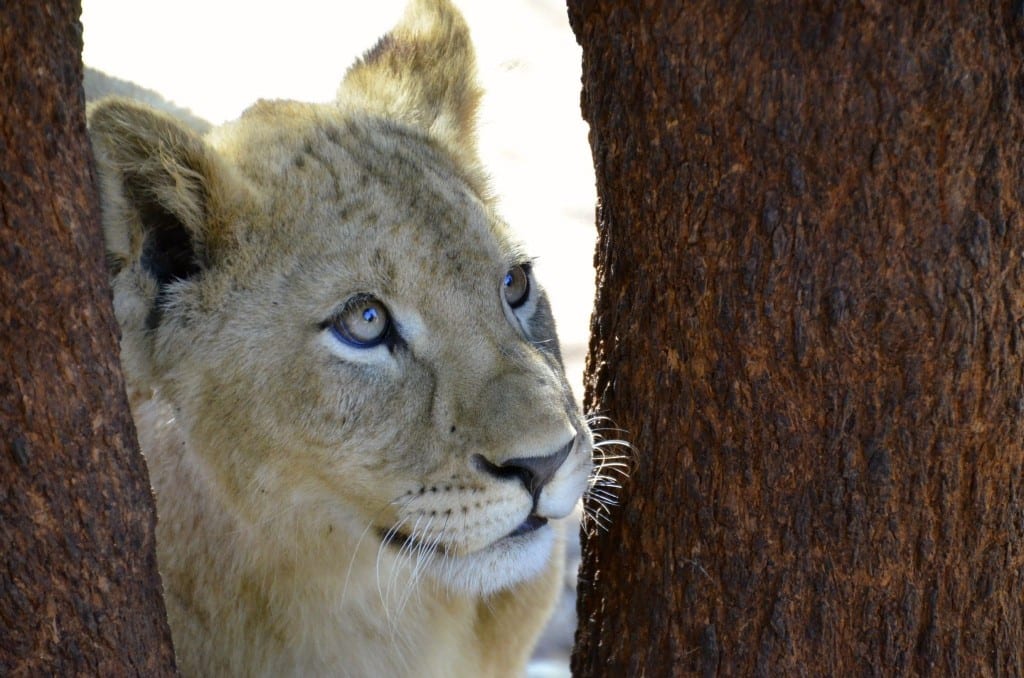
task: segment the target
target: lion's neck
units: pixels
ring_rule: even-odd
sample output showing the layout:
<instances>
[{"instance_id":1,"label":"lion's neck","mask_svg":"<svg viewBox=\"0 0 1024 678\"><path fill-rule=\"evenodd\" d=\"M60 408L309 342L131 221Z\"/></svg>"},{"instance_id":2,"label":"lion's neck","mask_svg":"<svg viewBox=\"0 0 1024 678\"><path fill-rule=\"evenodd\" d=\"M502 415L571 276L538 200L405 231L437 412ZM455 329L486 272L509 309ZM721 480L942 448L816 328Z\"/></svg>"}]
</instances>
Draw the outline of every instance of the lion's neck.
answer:
<instances>
[{"instance_id":1,"label":"lion's neck","mask_svg":"<svg viewBox=\"0 0 1024 678\"><path fill-rule=\"evenodd\" d=\"M284 541L273 536L289 526L242 525L210 489L201 468L187 450L167 408L151 403L136 407L136 417L158 499L158 549L167 597L168 614L179 648L191 648L195 656L178 656L184 676L191 673L293 675L338 674L359 675L505 675L509 668L520 664L538 629L522 628L520 620L538 615L526 609L547 599L552 584L545 580L484 600L457 595L428 580L414 578L415 561L399 561L390 548L381 548L377 535L339 527L319 536L318 544L296 536L302 524ZM209 665L209 657L222 657L226 665Z\"/></svg>"}]
</instances>

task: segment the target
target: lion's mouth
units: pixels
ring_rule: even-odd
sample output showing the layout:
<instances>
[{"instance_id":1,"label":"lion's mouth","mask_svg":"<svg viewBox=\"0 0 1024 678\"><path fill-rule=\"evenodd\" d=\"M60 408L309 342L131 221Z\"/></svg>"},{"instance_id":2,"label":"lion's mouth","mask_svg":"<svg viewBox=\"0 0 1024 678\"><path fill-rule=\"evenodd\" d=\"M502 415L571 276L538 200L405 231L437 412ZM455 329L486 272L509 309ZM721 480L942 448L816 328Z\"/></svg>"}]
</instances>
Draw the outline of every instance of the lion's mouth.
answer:
<instances>
[{"instance_id":1,"label":"lion's mouth","mask_svg":"<svg viewBox=\"0 0 1024 678\"><path fill-rule=\"evenodd\" d=\"M396 530L379 528L378 533L383 543L399 549L411 551L416 550L426 550L435 551L443 554L445 551L443 544L435 543L429 547L423 542L417 540L406 534Z\"/></svg>"},{"instance_id":2,"label":"lion's mouth","mask_svg":"<svg viewBox=\"0 0 1024 678\"><path fill-rule=\"evenodd\" d=\"M438 541L424 542L398 530L378 528L379 537L383 543L401 550L410 551L428 551L444 555L446 551L444 544ZM548 519L535 514L531 514L513 530L499 540L512 539L531 533L543 527L548 523Z\"/></svg>"},{"instance_id":3,"label":"lion's mouth","mask_svg":"<svg viewBox=\"0 0 1024 678\"><path fill-rule=\"evenodd\" d=\"M531 514L517 527L504 538L513 538L521 535L530 533L542 527L547 524L548 519L535 514Z\"/></svg>"}]
</instances>

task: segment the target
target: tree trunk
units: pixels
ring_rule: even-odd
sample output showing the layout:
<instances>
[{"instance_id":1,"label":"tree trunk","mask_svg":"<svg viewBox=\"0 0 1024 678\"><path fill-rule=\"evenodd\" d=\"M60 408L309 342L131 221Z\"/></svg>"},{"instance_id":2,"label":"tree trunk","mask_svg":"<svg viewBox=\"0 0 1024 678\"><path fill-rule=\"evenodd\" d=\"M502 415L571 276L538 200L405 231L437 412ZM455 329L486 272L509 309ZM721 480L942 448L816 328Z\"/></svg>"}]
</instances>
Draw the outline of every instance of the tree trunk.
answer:
<instances>
[{"instance_id":1,"label":"tree trunk","mask_svg":"<svg viewBox=\"0 0 1024 678\"><path fill-rule=\"evenodd\" d=\"M0 675L158 675L174 673L174 660L157 571L154 540L155 510L144 463L138 449L118 363L117 330L111 307L84 114L78 1L8 2L0 4L0 262L0 354L6 366L0 376L0 578Z\"/></svg>"},{"instance_id":2,"label":"tree trunk","mask_svg":"<svg viewBox=\"0 0 1024 678\"><path fill-rule=\"evenodd\" d=\"M598 291L588 372L588 407L614 418L636 445L636 467L607 530L585 544L573 671L579 676L756 675L1024 675L1024 266L1022 141L1024 137L1024 16L1017 2L748 3L569 0L570 18L584 52L583 112L590 124L599 195Z\"/></svg>"}]
</instances>

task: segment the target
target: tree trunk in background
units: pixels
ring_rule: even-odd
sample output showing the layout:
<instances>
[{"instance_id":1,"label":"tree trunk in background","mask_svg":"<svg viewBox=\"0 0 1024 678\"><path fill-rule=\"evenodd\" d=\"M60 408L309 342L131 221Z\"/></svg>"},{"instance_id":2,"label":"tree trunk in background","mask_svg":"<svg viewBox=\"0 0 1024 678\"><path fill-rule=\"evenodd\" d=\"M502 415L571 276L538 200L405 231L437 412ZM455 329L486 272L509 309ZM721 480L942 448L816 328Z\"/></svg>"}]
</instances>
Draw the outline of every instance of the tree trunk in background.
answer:
<instances>
[{"instance_id":1,"label":"tree trunk in background","mask_svg":"<svg viewBox=\"0 0 1024 678\"><path fill-rule=\"evenodd\" d=\"M598 295L588 374L588 406L615 419L636 445L636 467L608 530L585 544L573 671L578 676L757 675L1024 675L1024 266L1024 170L1021 159L1024 136L1024 17L1018 3L748 3L569 0L571 22L584 50L583 116L590 122L599 193Z\"/></svg>"},{"instance_id":2,"label":"tree trunk in background","mask_svg":"<svg viewBox=\"0 0 1024 678\"><path fill-rule=\"evenodd\" d=\"M0 383L0 676L173 674L174 662L155 559L155 510L144 463L137 446L118 362L117 331L112 311L86 132L82 88L80 7L77 2L7 2L0 5L0 328L0 356L4 364Z\"/></svg>"}]
</instances>

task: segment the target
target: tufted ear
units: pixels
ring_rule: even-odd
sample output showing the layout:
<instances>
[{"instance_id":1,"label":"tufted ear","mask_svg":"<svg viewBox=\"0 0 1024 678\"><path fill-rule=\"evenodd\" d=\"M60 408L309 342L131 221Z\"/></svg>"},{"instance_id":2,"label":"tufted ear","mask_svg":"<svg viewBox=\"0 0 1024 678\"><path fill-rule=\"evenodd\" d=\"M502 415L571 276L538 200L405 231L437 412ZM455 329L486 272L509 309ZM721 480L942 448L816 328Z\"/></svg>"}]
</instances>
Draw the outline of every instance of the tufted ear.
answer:
<instances>
[{"instance_id":1,"label":"tufted ear","mask_svg":"<svg viewBox=\"0 0 1024 678\"><path fill-rule=\"evenodd\" d=\"M159 321L162 297L172 282L190 279L209 266L229 238L223 207L231 202L231 194L237 192L233 175L197 134L172 118L129 100L109 99L96 103L89 111L89 131L98 172L107 248L114 274L131 269L151 279L146 324L152 330Z\"/></svg>"},{"instance_id":2,"label":"tufted ear","mask_svg":"<svg viewBox=\"0 0 1024 678\"><path fill-rule=\"evenodd\" d=\"M476 81L475 57L468 28L462 16L448 0L410 0L402 20L349 70L338 91L338 100L341 105L357 105L384 116L402 121L426 132L441 143L461 161L469 166L476 165L476 114L481 93Z\"/></svg>"},{"instance_id":3,"label":"tufted ear","mask_svg":"<svg viewBox=\"0 0 1024 678\"><path fill-rule=\"evenodd\" d=\"M176 279L186 279L198 272L206 260L207 240L211 235L207 224L211 191L211 175L215 172L212 154L198 136L168 116L129 100L107 99L89 109L89 131L99 175L108 249L118 269L138 263L162 286Z\"/></svg>"},{"instance_id":4,"label":"tufted ear","mask_svg":"<svg viewBox=\"0 0 1024 678\"><path fill-rule=\"evenodd\" d=\"M244 183L195 132L170 117L130 100L107 99L90 106L88 117L89 133L96 162L105 237L114 293L114 306L122 332L122 357L127 373L144 383L156 374L154 332L160 327L171 300L178 298L186 282L197 277L223 257L233 239L230 226L238 221L236 213L246 192Z\"/></svg>"}]
</instances>

